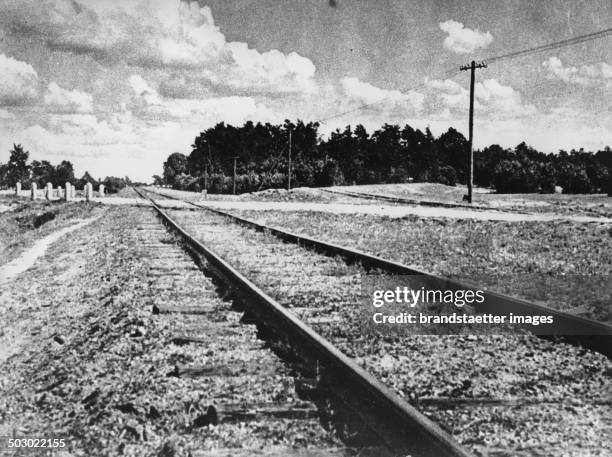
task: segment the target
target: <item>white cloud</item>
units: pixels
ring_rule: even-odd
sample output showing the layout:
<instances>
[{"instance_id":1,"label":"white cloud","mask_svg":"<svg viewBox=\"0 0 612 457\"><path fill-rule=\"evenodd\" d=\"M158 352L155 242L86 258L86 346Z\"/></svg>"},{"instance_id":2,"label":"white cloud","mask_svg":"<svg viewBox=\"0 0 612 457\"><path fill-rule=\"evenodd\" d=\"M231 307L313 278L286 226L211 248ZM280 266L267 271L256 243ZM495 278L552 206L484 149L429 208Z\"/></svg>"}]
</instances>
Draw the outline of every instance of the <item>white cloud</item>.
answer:
<instances>
[{"instance_id":1,"label":"white cloud","mask_svg":"<svg viewBox=\"0 0 612 457\"><path fill-rule=\"evenodd\" d=\"M0 108L0 120L11 120L15 118L15 115L9 111L4 109Z\"/></svg>"},{"instance_id":2,"label":"white cloud","mask_svg":"<svg viewBox=\"0 0 612 457\"><path fill-rule=\"evenodd\" d=\"M54 82L50 82L44 95L44 102L51 111L62 113L90 113L93 109L93 99L92 95L81 91L64 89Z\"/></svg>"},{"instance_id":3,"label":"white cloud","mask_svg":"<svg viewBox=\"0 0 612 457\"><path fill-rule=\"evenodd\" d=\"M345 77L340 80L341 87L344 95L354 100L369 104L380 102L382 106L390 104L394 104L405 103L407 108L411 108L414 110L418 110L422 109L424 100L424 95L412 90L406 93L396 90L387 90L379 88L368 83L360 81L357 77Z\"/></svg>"},{"instance_id":4,"label":"white cloud","mask_svg":"<svg viewBox=\"0 0 612 457\"><path fill-rule=\"evenodd\" d=\"M531 104L526 104L522 99L520 93L511 87L503 85L495 79L487 79L481 83L477 83L475 89L475 97L491 112L495 115L502 116L525 116L535 114L536 108Z\"/></svg>"},{"instance_id":5,"label":"white cloud","mask_svg":"<svg viewBox=\"0 0 612 457\"><path fill-rule=\"evenodd\" d=\"M191 122L201 122L208 124L217 121L240 123L249 119L263 121L267 121L278 116L264 105L256 102L253 97L239 96L217 97L211 97L204 99L178 99L162 97L155 88L141 76L135 74L130 76L128 80L133 92L132 100L125 106L128 110L141 119L165 120L185 120Z\"/></svg>"},{"instance_id":6,"label":"white cloud","mask_svg":"<svg viewBox=\"0 0 612 457\"><path fill-rule=\"evenodd\" d=\"M141 76L133 73L128 79L128 82L133 92L130 102L127 105L130 111L134 112L137 116L143 117L152 116L163 116L166 111L158 92Z\"/></svg>"},{"instance_id":7,"label":"white cloud","mask_svg":"<svg viewBox=\"0 0 612 457\"><path fill-rule=\"evenodd\" d=\"M32 66L25 62L14 59L3 54L0 54L0 106L10 106L31 104L36 98L38 90L38 77L37 73Z\"/></svg>"},{"instance_id":8,"label":"white cloud","mask_svg":"<svg viewBox=\"0 0 612 457\"><path fill-rule=\"evenodd\" d=\"M468 91L460 85L454 81L447 79L443 81L441 80L434 80L426 79L425 83L427 87L434 90L435 95L442 106L442 110L449 109L464 108L468 102Z\"/></svg>"},{"instance_id":9,"label":"white cloud","mask_svg":"<svg viewBox=\"0 0 612 457\"><path fill-rule=\"evenodd\" d=\"M185 138L193 139L197 131L183 128L180 123L162 123L153 127L138 123L115 125L109 121L100 121L89 118L73 118L70 123L72 128L66 128L66 122L59 123L63 130L58 132L54 127L36 124L17 132L15 137L24 139L23 143L27 145L32 154L32 159L44 158L53 162L61 160L71 160L75 167L75 175L80 176L87 170L96 177L130 175L133 179L150 180L151 175L160 173L161 164L170 151L182 148L187 149L190 143Z\"/></svg>"},{"instance_id":10,"label":"white cloud","mask_svg":"<svg viewBox=\"0 0 612 457\"><path fill-rule=\"evenodd\" d=\"M542 64L547 71L547 79L553 79L560 80L566 83L575 84L583 86L594 86L604 84L612 84L612 66L604 62L588 65L583 65L579 67L573 66L565 66L561 60L557 57L553 56Z\"/></svg>"},{"instance_id":11,"label":"white cloud","mask_svg":"<svg viewBox=\"0 0 612 457\"><path fill-rule=\"evenodd\" d=\"M448 34L443 43L445 48L457 53L470 53L478 49L487 47L493 40L493 36L488 32L485 33L467 28L461 23L453 20L449 20L439 24L441 29Z\"/></svg>"},{"instance_id":12,"label":"white cloud","mask_svg":"<svg viewBox=\"0 0 612 457\"><path fill-rule=\"evenodd\" d=\"M503 85L497 79L488 79L475 84L475 109L480 113L486 113L491 119L504 119L532 115L538 110L533 105L524 102L519 92L510 86ZM426 80L425 85L432 90L429 109L442 117L448 118L452 117L453 113L459 115L469 108L469 91L454 81L448 80Z\"/></svg>"},{"instance_id":13,"label":"white cloud","mask_svg":"<svg viewBox=\"0 0 612 457\"><path fill-rule=\"evenodd\" d=\"M315 67L312 61L293 52L288 54L275 50L260 52L241 42L228 42L225 36L215 24L209 7L201 7L195 2L188 3L177 0L166 0L107 2L88 0L78 3L71 0L6 0L0 23L7 33L26 33L31 37L42 40L50 49L88 55L105 64L125 62L130 65L164 70L169 78L171 72L188 70L195 85L222 89L243 95L260 93L283 94L306 91L311 93L316 87L313 81ZM183 96L192 96L193 85L185 88L175 88L175 93L186 92Z\"/></svg>"}]
</instances>

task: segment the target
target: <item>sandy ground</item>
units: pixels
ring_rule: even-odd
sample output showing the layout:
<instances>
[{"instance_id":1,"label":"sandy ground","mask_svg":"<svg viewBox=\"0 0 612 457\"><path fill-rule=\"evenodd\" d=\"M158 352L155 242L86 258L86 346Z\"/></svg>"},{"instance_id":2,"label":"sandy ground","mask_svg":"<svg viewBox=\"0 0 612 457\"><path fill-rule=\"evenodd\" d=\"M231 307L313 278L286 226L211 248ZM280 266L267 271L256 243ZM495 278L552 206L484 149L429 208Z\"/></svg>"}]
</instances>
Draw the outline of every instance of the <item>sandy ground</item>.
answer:
<instances>
[{"instance_id":1,"label":"sandy ground","mask_svg":"<svg viewBox=\"0 0 612 457\"><path fill-rule=\"evenodd\" d=\"M157 191L221 209L230 210L245 210L262 211L271 210L292 212L293 211L312 211L339 214L363 214L393 218L401 218L413 215L426 218L444 218L515 222L532 221L564 221L612 223L612 218L582 215L549 213L520 213L493 209L489 210L474 210L462 208L450 208L430 207L415 205L392 205L375 203L369 204L351 204L342 202L332 203L284 201L240 201L216 200L211 196L206 201L198 193L182 191L175 191L171 189L154 189ZM167 207L184 207L184 204L176 200L159 199L158 204Z\"/></svg>"},{"instance_id":2,"label":"sandy ground","mask_svg":"<svg viewBox=\"0 0 612 457\"><path fill-rule=\"evenodd\" d=\"M401 218L413 215L426 218L444 218L515 222L532 221L563 221L612 223L612 218L565 214L543 213L525 214L492 210L472 210L460 208L449 208L427 207L415 205L392 205L302 202L250 201L233 201L207 200L201 199L198 203L225 210L243 210L266 211L271 210L292 212L297 211L311 211L338 214L363 214L396 218ZM136 205L149 204L146 200L140 198L124 197L97 197L90 201L110 205ZM160 199L156 202L165 207L192 208L192 206L173 199ZM72 200L79 203L86 200L81 197L77 197ZM164 188L163 192L170 194L170 190Z\"/></svg>"},{"instance_id":3,"label":"sandy ground","mask_svg":"<svg viewBox=\"0 0 612 457\"><path fill-rule=\"evenodd\" d=\"M612 218L582 216L543 214L524 214L494 211L479 211L450 208L437 208L414 206L361 205L284 202L252 202L206 201L205 204L213 208L263 211L267 210L284 211L308 211L325 212L337 214L363 214L379 216L385 216L391 218L401 218L413 215L428 218L449 218L515 222L516 221L552 221L561 220L577 222L591 222L612 223ZM178 202L174 200L159 200L160 205L167 205L176 206Z\"/></svg>"}]
</instances>

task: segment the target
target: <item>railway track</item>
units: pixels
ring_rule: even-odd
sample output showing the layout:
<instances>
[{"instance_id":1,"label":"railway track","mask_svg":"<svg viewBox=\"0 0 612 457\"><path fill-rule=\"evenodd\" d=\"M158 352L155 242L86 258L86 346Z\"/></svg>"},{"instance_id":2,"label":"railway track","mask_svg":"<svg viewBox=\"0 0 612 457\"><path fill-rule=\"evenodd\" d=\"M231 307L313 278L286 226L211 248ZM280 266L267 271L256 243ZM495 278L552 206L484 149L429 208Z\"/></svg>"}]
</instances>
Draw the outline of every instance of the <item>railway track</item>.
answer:
<instances>
[{"instance_id":1,"label":"railway track","mask_svg":"<svg viewBox=\"0 0 612 457\"><path fill-rule=\"evenodd\" d=\"M580 442L579 433L572 426L572 437L559 438L555 447L546 445L548 435L559 433L574 420L566 411L576 402L583 406L577 414L588 416L591 421L609 421L605 388L609 380L610 361L592 352L526 335L510 336L464 336L422 337L364 336L356 324L354 288L364 274L381 274L380 269L369 273L364 267L372 267L368 263L347 265L343 259L295 248L270 234L242 227L219 213L178 209L164 209L155 204L156 209L199 257L203 257L243 297L265 322L275 323L277 338L302 349L300 359L316 360L324 367L321 371L332 386L351 385L346 391L351 401L372 398L371 383L357 382L344 370L363 367L382 392L388 392L398 400L395 407L380 406L384 396L356 407L365 421L373 427L384 425L376 431L380 435L394 431L384 439L392 449L402 437L414 444L414 417L426 417L441 425L442 436L459 441L465 448L449 452L467 452L465 447L481 455L557 455L565 452L562 445L578 440L574 450L590 446ZM308 324L336 350L348 355L345 362L338 365L319 352L296 321ZM431 453L431 443L412 455L444 455L438 450ZM436 437L425 431L418 441L423 445ZM404 420L397 409L397 405L410 406ZM268 309L264 299L271 296L276 306ZM226 262L249 274L248 280ZM227 260L213 258L210 248ZM533 449L525 451L524 442L530 442ZM301 238L292 240L308 244L310 240ZM314 247L328 251L329 246L320 246L315 243ZM368 410L368 405L380 405Z\"/></svg>"},{"instance_id":2,"label":"railway track","mask_svg":"<svg viewBox=\"0 0 612 457\"><path fill-rule=\"evenodd\" d=\"M600 352L608 357L612 357L612 325L550 308L545 306L494 292L485 290L485 300L480 304L475 304L475 312L480 313L525 315L538 316L544 315L553 316L553 323L536 326L525 326L527 330L546 337L562 337L565 341ZM361 251L290 232L279 228L267 226L206 205L188 201L162 193L146 190L163 197L181 201L195 207L207 210L259 231L266 231L286 241L334 256L339 256L351 263L356 262L370 269L377 269L392 274L414 276L420 276L429 287L433 288L453 290L478 290L477 285L442 277L408 266L365 253Z\"/></svg>"},{"instance_id":3,"label":"railway track","mask_svg":"<svg viewBox=\"0 0 612 457\"><path fill-rule=\"evenodd\" d=\"M222 446L196 452L199 457L246 456L262 451L248 447L248 441L270 448L263 456L348 456L364 450L384 456L393 455L384 445L362 430L355 431L356 424L348 424L332 416L327 404L312 400L317 385L316 374L293 361L283 360L283 344L276 344L275 351L270 350L272 343L259 338L265 329L244 316L244 312L226 298L229 291L209 277L205 276L176 241L174 234L168 232L151 213L148 217L141 217L135 236L140 249L137 254L149 264L148 276L152 310L159 325L165 327L174 350L173 367L167 374L179 383L182 391L188 390L190 398L204 398L206 403L200 403L191 425L193 431L211 426L215 434L228 435L235 439L242 434L247 448L229 448L220 440ZM337 420L336 426L346 433L345 444L321 424ZM210 433L202 432L195 439L194 447ZM198 262L203 261L197 252L192 252ZM176 398L177 405L188 399ZM204 441L201 448L211 447Z\"/></svg>"},{"instance_id":4,"label":"railway track","mask_svg":"<svg viewBox=\"0 0 612 457\"><path fill-rule=\"evenodd\" d=\"M321 188L319 189L332 194L333 194L371 200L375 200L398 204L404 204L426 206L433 207L454 208L458 208L474 210L495 211L495 208L492 208L484 206L445 202L438 202L430 200L411 199L407 198L353 191ZM513 210L512 212L526 213L521 211Z\"/></svg>"},{"instance_id":5,"label":"railway track","mask_svg":"<svg viewBox=\"0 0 612 457\"><path fill-rule=\"evenodd\" d=\"M402 205L415 205L420 206L470 210L475 211L498 212L529 215L531 211L515 207L495 207L471 204L425 200L414 198L398 197L398 196L349 190L345 190L322 188L318 189L333 195L350 197L361 200L372 200L385 202ZM605 212L595 210L592 208L582 208L581 212L598 217L609 217Z\"/></svg>"},{"instance_id":6,"label":"railway track","mask_svg":"<svg viewBox=\"0 0 612 457\"><path fill-rule=\"evenodd\" d=\"M230 265L186 231L166 212L152 201L153 207L166 225L180 237L185 247L199 264L208 271L212 271L222 282L237 302L248 303L243 320L258 323L260 334L265 334L279 353L283 353L294 373L298 373L298 384L309 384L310 395L321 396L327 408L318 415L329 416L331 420L337 422L334 427L353 449L315 452L311 450L297 451L281 455L319 456L328 455L379 455L452 456L468 456L472 454L459 445L451 436L397 395L314 331L294 314L271 298ZM201 307L178 308L161 304L154 304L154 313L205 314L206 310ZM176 342L198 343L198 338L191 336L176 336ZM177 376L183 371L189 376L205 368L176 368ZM259 369L269 373L271 364L262 357ZM220 345L233 348L239 346L230 340ZM261 379L261 385L270 385L270 380ZM354 449L367 444L367 450ZM233 390L229 382L228 389Z\"/></svg>"}]
</instances>

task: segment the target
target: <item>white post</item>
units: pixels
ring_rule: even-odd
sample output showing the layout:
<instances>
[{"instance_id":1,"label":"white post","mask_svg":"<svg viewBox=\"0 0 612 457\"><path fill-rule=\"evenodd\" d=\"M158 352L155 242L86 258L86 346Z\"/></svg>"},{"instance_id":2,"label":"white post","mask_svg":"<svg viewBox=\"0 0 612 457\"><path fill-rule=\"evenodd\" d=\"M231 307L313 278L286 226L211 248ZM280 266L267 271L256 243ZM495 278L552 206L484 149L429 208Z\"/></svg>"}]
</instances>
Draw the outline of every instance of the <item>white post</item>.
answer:
<instances>
[{"instance_id":1,"label":"white post","mask_svg":"<svg viewBox=\"0 0 612 457\"><path fill-rule=\"evenodd\" d=\"M45 196L47 200L52 200L52 195L53 187L51 183L47 183L46 188Z\"/></svg>"},{"instance_id":2,"label":"white post","mask_svg":"<svg viewBox=\"0 0 612 457\"><path fill-rule=\"evenodd\" d=\"M70 201L72 196L72 192L71 185L69 182L66 182L65 185L65 199L66 201Z\"/></svg>"},{"instance_id":3,"label":"white post","mask_svg":"<svg viewBox=\"0 0 612 457\"><path fill-rule=\"evenodd\" d=\"M16 184L16 196L20 196L21 190L21 184L22 183L18 182Z\"/></svg>"},{"instance_id":4,"label":"white post","mask_svg":"<svg viewBox=\"0 0 612 457\"><path fill-rule=\"evenodd\" d=\"M99 187L99 196L102 197L105 195L105 188L104 184L100 184Z\"/></svg>"},{"instance_id":5,"label":"white post","mask_svg":"<svg viewBox=\"0 0 612 457\"><path fill-rule=\"evenodd\" d=\"M93 194L93 188L92 184L88 182L85 186L85 193L86 201L91 201Z\"/></svg>"},{"instance_id":6,"label":"white post","mask_svg":"<svg viewBox=\"0 0 612 457\"><path fill-rule=\"evenodd\" d=\"M31 200L35 200L37 196L37 184L33 182L31 184Z\"/></svg>"},{"instance_id":7,"label":"white post","mask_svg":"<svg viewBox=\"0 0 612 457\"><path fill-rule=\"evenodd\" d=\"M61 199L62 197L62 187L58 185L57 190L57 195L58 199Z\"/></svg>"},{"instance_id":8,"label":"white post","mask_svg":"<svg viewBox=\"0 0 612 457\"><path fill-rule=\"evenodd\" d=\"M72 185L70 185L71 193L71 198L74 199L76 195L76 186Z\"/></svg>"}]
</instances>

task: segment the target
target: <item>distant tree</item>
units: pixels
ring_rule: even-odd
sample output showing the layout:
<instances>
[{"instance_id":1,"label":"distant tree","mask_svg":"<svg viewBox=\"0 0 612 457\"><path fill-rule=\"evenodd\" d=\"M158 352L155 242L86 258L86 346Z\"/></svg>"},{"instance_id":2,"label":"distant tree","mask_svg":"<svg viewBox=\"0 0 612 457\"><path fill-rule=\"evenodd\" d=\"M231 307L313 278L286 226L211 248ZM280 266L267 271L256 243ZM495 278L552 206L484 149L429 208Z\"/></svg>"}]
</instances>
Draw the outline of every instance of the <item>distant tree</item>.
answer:
<instances>
[{"instance_id":1,"label":"distant tree","mask_svg":"<svg viewBox=\"0 0 612 457\"><path fill-rule=\"evenodd\" d=\"M231 192L233 187L234 158L236 158L236 190L240 192L287 186L289 131L292 139L292 186L318 186L416 181L440 182L449 185L467 182L467 141L461 133L451 127L436 139L428 127L423 131L411 127L386 124L369 135L362 125L335 130L324 140L318 136L318 123L285 120L283 124L245 122L242 126L228 125L222 122L200 133L195 139L188 157L178 153L171 154L164 164L163 177L153 177L158 184L162 181L175 187L196 190L206 187L211 192ZM496 188L498 192L553 192L556 185L562 185L566 192L612 191L612 151L607 148L595 154L581 150L554 154L544 154L523 142L510 150L495 144L474 153L474 177L476 185Z\"/></svg>"},{"instance_id":2,"label":"distant tree","mask_svg":"<svg viewBox=\"0 0 612 457\"><path fill-rule=\"evenodd\" d=\"M599 150L595 155L595 157L599 163L600 163L607 168L612 168L612 149L608 146L606 146L603 150Z\"/></svg>"},{"instance_id":3,"label":"distant tree","mask_svg":"<svg viewBox=\"0 0 612 457\"><path fill-rule=\"evenodd\" d=\"M603 192L612 195L612 150L608 145L602 150L597 151L594 155L594 159L591 166L593 176L592 179L595 186L598 192Z\"/></svg>"},{"instance_id":4,"label":"distant tree","mask_svg":"<svg viewBox=\"0 0 612 457\"><path fill-rule=\"evenodd\" d=\"M7 178L8 170L8 166L9 165L0 163L0 189L8 187Z\"/></svg>"},{"instance_id":5,"label":"distant tree","mask_svg":"<svg viewBox=\"0 0 612 457\"><path fill-rule=\"evenodd\" d=\"M14 144L13 148L10 152L10 157L7 166L6 181L9 187L14 187L18 181L25 185L29 185L30 177L30 168L27 163L29 155L29 151L24 151L23 146Z\"/></svg>"},{"instance_id":6,"label":"distant tree","mask_svg":"<svg viewBox=\"0 0 612 457\"><path fill-rule=\"evenodd\" d=\"M384 124L381 128L373 132L371 137L372 143L369 149L365 165L366 169L370 172L370 180L373 182L386 182L391 180L390 177L392 169L402 168L406 165L407 157L401 143L401 131L399 125Z\"/></svg>"},{"instance_id":7,"label":"distant tree","mask_svg":"<svg viewBox=\"0 0 612 457\"><path fill-rule=\"evenodd\" d=\"M557 178L557 182L563 189L565 193L592 193L595 189L588 175L585 165L580 163L576 163L570 160L561 160L556 167Z\"/></svg>"},{"instance_id":8,"label":"distant tree","mask_svg":"<svg viewBox=\"0 0 612 457\"><path fill-rule=\"evenodd\" d=\"M424 182L427 181L435 181L438 174L436 169L440 164L433 136L428 127L424 133L419 129L415 130L407 124L402 131L402 140L405 144L405 148L409 156L409 166L408 170L411 177L418 181Z\"/></svg>"},{"instance_id":9,"label":"distant tree","mask_svg":"<svg viewBox=\"0 0 612 457\"><path fill-rule=\"evenodd\" d=\"M116 193L125 187L126 187L126 183L125 179L117 177L109 176L111 177L105 177L102 183L105 187L105 192L109 193Z\"/></svg>"},{"instance_id":10,"label":"distant tree","mask_svg":"<svg viewBox=\"0 0 612 457\"><path fill-rule=\"evenodd\" d=\"M177 183L177 177L183 174L187 174L187 157L180 153L176 152L171 154L163 165L163 172L164 182L174 187Z\"/></svg>"},{"instance_id":11,"label":"distant tree","mask_svg":"<svg viewBox=\"0 0 612 457\"><path fill-rule=\"evenodd\" d=\"M175 187L180 189L197 192L201 192L201 187L199 183L199 179L188 174L181 174L175 177Z\"/></svg>"},{"instance_id":12,"label":"distant tree","mask_svg":"<svg viewBox=\"0 0 612 457\"><path fill-rule=\"evenodd\" d=\"M31 164L31 176L32 182L34 182L40 187L44 187L48 183L53 181L55 171L55 167L49 162L45 160L41 161L34 160Z\"/></svg>"},{"instance_id":13,"label":"distant tree","mask_svg":"<svg viewBox=\"0 0 612 457\"><path fill-rule=\"evenodd\" d=\"M436 169L436 174L434 178L435 182L436 182L450 186L455 186L457 183L457 174L456 170L451 166L447 165L443 165Z\"/></svg>"},{"instance_id":14,"label":"distant tree","mask_svg":"<svg viewBox=\"0 0 612 457\"><path fill-rule=\"evenodd\" d=\"M53 178L53 185L58 186L63 186L66 182L70 182L71 184L75 183L74 169L72 163L69 161L63 160L60 164L56 166Z\"/></svg>"},{"instance_id":15,"label":"distant tree","mask_svg":"<svg viewBox=\"0 0 612 457\"><path fill-rule=\"evenodd\" d=\"M438 155L438 159L441 166L454 168L456 177L460 182L467 182L468 174L468 140L459 132L451 127L436 140L436 150ZM445 179L450 179L451 175L448 170L443 173Z\"/></svg>"},{"instance_id":16,"label":"distant tree","mask_svg":"<svg viewBox=\"0 0 612 457\"><path fill-rule=\"evenodd\" d=\"M474 153L474 181L476 185L484 187L489 187L493 186L493 177L495 166L503 160L510 160L513 156L512 151L503 148L497 144L493 144L481 150L476 150Z\"/></svg>"},{"instance_id":17,"label":"distant tree","mask_svg":"<svg viewBox=\"0 0 612 457\"><path fill-rule=\"evenodd\" d=\"M153 185L160 186L164 184L163 178L162 177L158 175L154 175L153 178Z\"/></svg>"},{"instance_id":18,"label":"distant tree","mask_svg":"<svg viewBox=\"0 0 612 457\"><path fill-rule=\"evenodd\" d=\"M533 188L533 183L527 181L525 170L521 162L515 159L516 160L503 160L496 165L493 172L492 182L495 188L498 193L510 193L533 192L538 189Z\"/></svg>"},{"instance_id":19,"label":"distant tree","mask_svg":"<svg viewBox=\"0 0 612 457\"><path fill-rule=\"evenodd\" d=\"M75 182L76 187L80 189L85 187L87 183L91 183L94 188L96 188L99 184L98 180L97 180L90 175L88 171L86 171L82 177Z\"/></svg>"},{"instance_id":20,"label":"distant tree","mask_svg":"<svg viewBox=\"0 0 612 457\"><path fill-rule=\"evenodd\" d=\"M555 192L555 186L557 185L558 179L557 172L552 162L547 162L542 164L540 172L540 191L544 193L551 193Z\"/></svg>"}]
</instances>

